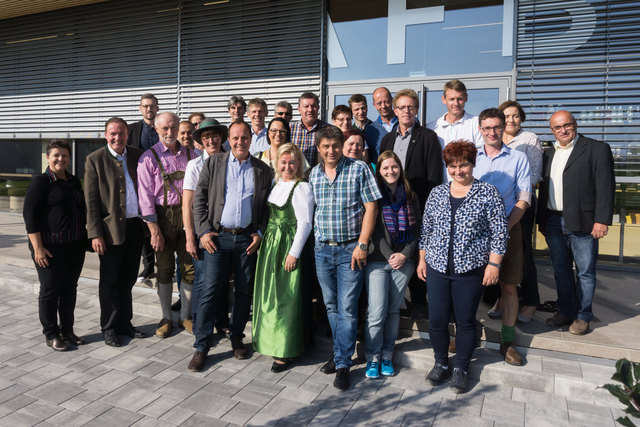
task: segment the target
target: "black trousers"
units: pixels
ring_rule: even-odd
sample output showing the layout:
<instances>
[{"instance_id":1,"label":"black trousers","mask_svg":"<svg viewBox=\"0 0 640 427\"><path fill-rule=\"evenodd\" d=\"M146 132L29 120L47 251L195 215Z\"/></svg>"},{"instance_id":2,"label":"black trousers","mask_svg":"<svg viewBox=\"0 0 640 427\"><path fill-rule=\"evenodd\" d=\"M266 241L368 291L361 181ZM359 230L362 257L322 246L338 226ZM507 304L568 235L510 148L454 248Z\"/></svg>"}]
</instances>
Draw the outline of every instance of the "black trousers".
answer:
<instances>
[{"instance_id":1,"label":"black trousers","mask_svg":"<svg viewBox=\"0 0 640 427\"><path fill-rule=\"evenodd\" d=\"M143 237L142 256L142 262L144 269L149 271L152 274L155 266L155 251L151 245L150 238L150 233L146 227L145 228Z\"/></svg>"},{"instance_id":2,"label":"black trousers","mask_svg":"<svg viewBox=\"0 0 640 427\"><path fill-rule=\"evenodd\" d=\"M100 323L102 331L113 329L120 333L132 327L131 320L133 315L131 291L136 281L140 262L140 258L143 242L143 222L137 218L127 220L125 243L121 245L107 245L105 252L100 258L99 298L101 311L100 318Z\"/></svg>"},{"instance_id":3,"label":"black trousers","mask_svg":"<svg viewBox=\"0 0 640 427\"><path fill-rule=\"evenodd\" d=\"M52 339L60 334L73 332L74 314L77 292L77 283L84 264L86 244L85 239L61 244L44 244L45 248L54 256L49 259L49 266L45 268L39 267L36 263L36 269L40 283L39 298L39 316L46 339ZM32 259L34 254L33 246L29 243ZM58 327L58 315L60 322Z\"/></svg>"},{"instance_id":4,"label":"black trousers","mask_svg":"<svg viewBox=\"0 0 640 427\"><path fill-rule=\"evenodd\" d=\"M523 276L521 286L521 290L523 301L523 305L528 306L537 306L540 302L538 287L537 272L534 255L533 246L533 230L535 222L537 200L534 194L531 201L531 205L525 212L520 222L522 227L523 235L523 243L524 247L523 254Z\"/></svg>"}]
</instances>

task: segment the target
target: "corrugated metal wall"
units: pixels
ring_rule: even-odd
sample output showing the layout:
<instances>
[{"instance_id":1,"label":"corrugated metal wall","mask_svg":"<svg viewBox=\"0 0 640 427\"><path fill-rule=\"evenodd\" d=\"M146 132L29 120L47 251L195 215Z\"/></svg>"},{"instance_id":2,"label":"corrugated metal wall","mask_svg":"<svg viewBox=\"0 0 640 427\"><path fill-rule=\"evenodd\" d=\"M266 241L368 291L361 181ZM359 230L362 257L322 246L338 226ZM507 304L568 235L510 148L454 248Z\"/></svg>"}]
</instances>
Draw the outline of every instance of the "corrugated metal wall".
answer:
<instances>
[{"instance_id":1,"label":"corrugated metal wall","mask_svg":"<svg viewBox=\"0 0 640 427\"><path fill-rule=\"evenodd\" d=\"M183 118L195 110L227 120L226 103L229 96L264 97L271 108L281 98L294 103L301 92L307 90L320 92L322 2L289 0L269 1L250 0L218 1L204 5L202 1L146 0L137 2L113 1L14 18L0 22L0 138L43 138L56 137L87 138L100 136L106 118L117 115L131 121L139 119L138 104L141 93L151 92L158 96L161 110L177 111Z\"/></svg>"},{"instance_id":2,"label":"corrugated metal wall","mask_svg":"<svg viewBox=\"0 0 640 427\"><path fill-rule=\"evenodd\" d=\"M517 31L517 99L524 107L528 115L525 127L538 133L543 140L552 140L548 126L548 119L553 112L563 108L570 111L577 117L580 132L611 144L618 159L638 154L640 143L640 23L640 1L592 1L522 0L518 2Z\"/></svg>"}]
</instances>

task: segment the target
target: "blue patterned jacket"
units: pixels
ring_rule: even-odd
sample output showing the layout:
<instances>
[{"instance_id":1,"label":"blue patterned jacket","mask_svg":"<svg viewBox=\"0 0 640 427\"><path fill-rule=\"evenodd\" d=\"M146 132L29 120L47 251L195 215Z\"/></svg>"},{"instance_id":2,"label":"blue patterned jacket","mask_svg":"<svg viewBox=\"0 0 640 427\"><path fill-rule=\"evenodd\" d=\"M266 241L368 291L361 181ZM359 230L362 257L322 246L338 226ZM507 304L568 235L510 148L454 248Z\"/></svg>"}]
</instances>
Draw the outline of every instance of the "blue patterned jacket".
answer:
<instances>
[{"instance_id":1,"label":"blue patterned jacket","mask_svg":"<svg viewBox=\"0 0 640 427\"><path fill-rule=\"evenodd\" d=\"M455 231L451 233L450 183L440 185L432 190L426 203L418 249L426 251L426 262L432 268L444 274L447 270L450 235L454 235L454 269L456 274L464 273L487 264L490 252L504 256L509 235L504 203L500 194L493 185L476 180L475 179L465 199L456 212L455 219Z\"/></svg>"}]
</instances>

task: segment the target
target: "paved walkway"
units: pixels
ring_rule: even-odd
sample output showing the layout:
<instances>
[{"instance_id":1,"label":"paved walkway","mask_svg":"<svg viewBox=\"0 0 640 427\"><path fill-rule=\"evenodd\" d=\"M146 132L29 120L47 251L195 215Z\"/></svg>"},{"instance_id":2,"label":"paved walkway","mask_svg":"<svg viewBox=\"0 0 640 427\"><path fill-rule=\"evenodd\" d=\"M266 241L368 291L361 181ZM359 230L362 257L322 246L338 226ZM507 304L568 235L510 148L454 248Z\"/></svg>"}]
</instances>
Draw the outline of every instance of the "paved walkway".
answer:
<instances>
[{"instance_id":1,"label":"paved walkway","mask_svg":"<svg viewBox=\"0 0 640 427\"><path fill-rule=\"evenodd\" d=\"M212 350L204 372L191 374L186 368L192 354L193 337L181 330L163 341L153 336L159 311L155 290L142 287L134 288L134 324L149 334L149 338L126 341L122 348L104 346L98 324L97 279L81 277L76 312L76 333L88 339L89 343L70 352L56 353L45 345L37 315L37 277L29 259L18 257L24 250L24 235L4 233L0 225L0 355L0 425L98 425L102 426L147 425L328 425L511 426L615 426L615 418L622 415L621 406L607 391L596 387L610 381L615 361L541 350L525 349L527 364L522 367L507 366L492 346L477 349L470 373L472 388L467 394L456 396L446 386L432 387L424 381L424 373L433 363L431 345L417 334L399 339L395 358L399 373L394 377L374 381L364 378L364 364L357 364L352 371L352 388L340 393L331 384L334 378L318 371L328 354L329 343L318 336L318 351L304 355L289 371L278 374L270 373L271 359L253 352L247 361L234 360L229 341L223 338ZM0 223L16 228L19 217L0 214ZM89 256L88 267L97 265Z\"/></svg>"}]
</instances>

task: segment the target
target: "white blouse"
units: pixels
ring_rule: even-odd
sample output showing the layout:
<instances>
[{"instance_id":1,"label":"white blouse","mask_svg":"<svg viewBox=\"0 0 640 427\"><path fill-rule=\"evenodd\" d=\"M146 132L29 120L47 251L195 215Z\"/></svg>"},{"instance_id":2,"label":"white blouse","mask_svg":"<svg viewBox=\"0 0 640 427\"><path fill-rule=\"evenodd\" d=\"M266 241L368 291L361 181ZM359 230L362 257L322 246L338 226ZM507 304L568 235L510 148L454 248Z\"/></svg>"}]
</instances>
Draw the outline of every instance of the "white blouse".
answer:
<instances>
[{"instance_id":1,"label":"white blouse","mask_svg":"<svg viewBox=\"0 0 640 427\"><path fill-rule=\"evenodd\" d=\"M507 145L508 147L513 148L524 153L529 161L530 166L531 184L535 185L543 179L541 178L542 171L543 151L538 136L532 132L524 131L521 129L511 141Z\"/></svg>"},{"instance_id":2,"label":"white blouse","mask_svg":"<svg viewBox=\"0 0 640 427\"><path fill-rule=\"evenodd\" d=\"M295 258L299 258L305 243L312 229L312 222L315 202L312 190L310 184L306 182L300 182L293 192L292 203L297 222L297 226L296 231L292 245L288 253ZM291 181L285 182L279 180L270 193L267 201L279 207L284 206L296 181Z\"/></svg>"}]
</instances>

